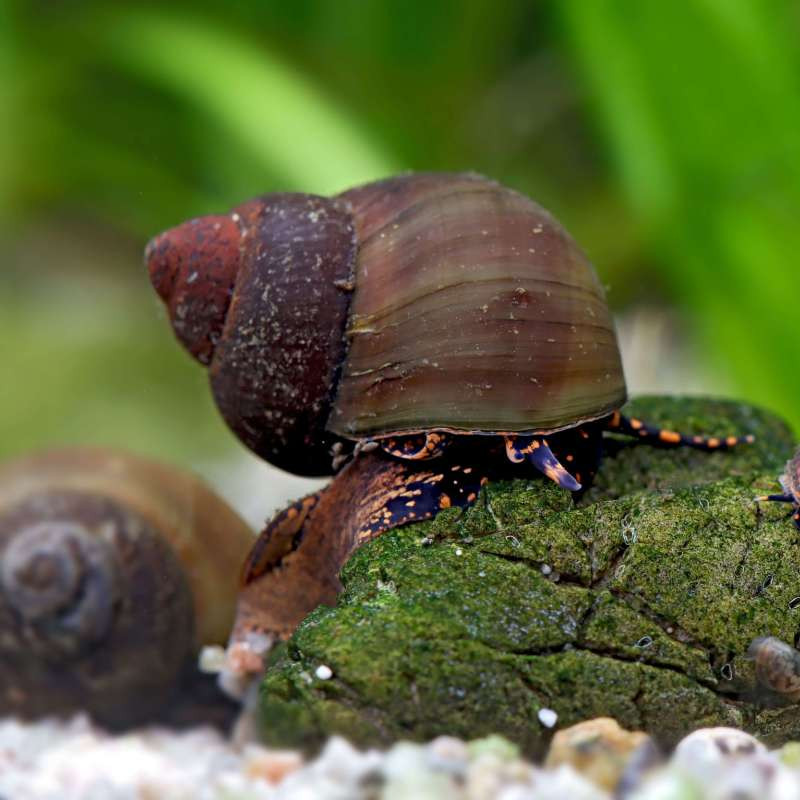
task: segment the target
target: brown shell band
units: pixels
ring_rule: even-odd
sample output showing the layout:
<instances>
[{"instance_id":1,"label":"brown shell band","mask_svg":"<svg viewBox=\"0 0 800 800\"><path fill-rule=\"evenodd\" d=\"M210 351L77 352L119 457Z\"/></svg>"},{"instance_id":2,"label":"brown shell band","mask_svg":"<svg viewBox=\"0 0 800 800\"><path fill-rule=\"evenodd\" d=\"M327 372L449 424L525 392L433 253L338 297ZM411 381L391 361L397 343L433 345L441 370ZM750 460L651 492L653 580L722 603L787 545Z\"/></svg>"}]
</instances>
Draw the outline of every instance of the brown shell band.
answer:
<instances>
[{"instance_id":1,"label":"brown shell band","mask_svg":"<svg viewBox=\"0 0 800 800\"><path fill-rule=\"evenodd\" d=\"M211 387L222 415L246 445L278 467L301 475L330 474L328 451L336 438L324 430L330 410L332 388L345 355L344 331L349 308L356 249L354 226L344 202L307 194L264 195L237 210L243 217L242 257L224 327L210 366Z\"/></svg>"}]
</instances>

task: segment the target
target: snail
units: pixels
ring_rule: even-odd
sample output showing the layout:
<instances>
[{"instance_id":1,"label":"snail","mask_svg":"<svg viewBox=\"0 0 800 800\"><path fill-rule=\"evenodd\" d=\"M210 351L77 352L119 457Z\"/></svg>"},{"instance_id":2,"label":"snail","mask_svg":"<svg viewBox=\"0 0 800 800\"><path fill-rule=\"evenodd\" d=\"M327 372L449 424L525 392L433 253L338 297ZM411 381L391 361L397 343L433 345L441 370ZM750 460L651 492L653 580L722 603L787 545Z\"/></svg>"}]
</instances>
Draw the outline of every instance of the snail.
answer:
<instances>
[{"instance_id":1,"label":"snail","mask_svg":"<svg viewBox=\"0 0 800 800\"><path fill-rule=\"evenodd\" d=\"M280 619L251 620L248 634L238 622L232 642L240 644L240 666L264 652L274 638L287 636L298 617L270 593L278 575L306 568L300 556L320 537L332 536L343 541L331 563L362 541L398 525L432 516L439 509L473 503L489 471L502 471L502 464L529 465L571 492L586 489L598 467L604 431L626 434L646 443L713 450L729 448L753 438L688 436L620 414L627 390L612 318L596 271L567 232L546 210L522 194L476 174L408 174L356 187L331 198L298 193L268 194L251 200L222 215L199 217L158 235L148 245L144 256L154 288L166 305L176 338L208 370L212 393L225 422L250 449L279 468L311 477L341 470L329 488L294 505L269 523L245 569L245 590L256 597L256 582L281 610ZM352 497L357 509L366 501L369 515L323 510ZM366 486L357 481L377 464L383 477ZM337 532L313 521L326 515ZM399 490L380 493L384 478ZM320 593L333 598L336 580ZM429 475L417 481L418 465Z\"/></svg>"},{"instance_id":2,"label":"snail","mask_svg":"<svg viewBox=\"0 0 800 800\"><path fill-rule=\"evenodd\" d=\"M619 414L627 392L615 330L596 271L563 227L534 201L495 182L474 174L409 174L357 187L331 198L302 194L269 194L249 201L225 215L200 217L156 236L144 254L154 287L167 306L176 337L208 369L212 393L227 424L254 452L282 469L309 476L331 474L331 449L379 447L399 459L436 458L456 439L475 435L499 437L511 462L529 462L565 488L578 491L582 482L555 458L550 443L559 433L594 423L644 441L709 449L728 448L752 437L686 437Z\"/></svg>"},{"instance_id":3,"label":"snail","mask_svg":"<svg viewBox=\"0 0 800 800\"><path fill-rule=\"evenodd\" d=\"M68 448L10 461L0 467L0 713L28 717L85 709L104 725L121 727L160 717L180 700L201 642L224 642L231 626L237 590L237 569L254 541L249 528L230 508L191 474L127 453L115 450Z\"/></svg>"},{"instance_id":4,"label":"snail","mask_svg":"<svg viewBox=\"0 0 800 800\"><path fill-rule=\"evenodd\" d=\"M800 447L786 464L784 472L779 480L784 492L760 497L757 500L789 503L793 506L793 510L791 515L797 529L800 530Z\"/></svg>"},{"instance_id":5,"label":"snail","mask_svg":"<svg viewBox=\"0 0 800 800\"><path fill-rule=\"evenodd\" d=\"M792 702L800 701L800 652L789 644L775 637L770 636L758 638L753 640L748 650L748 656L754 660L756 677L759 685L768 690L775 693Z\"/></svg>"}]
</instances>

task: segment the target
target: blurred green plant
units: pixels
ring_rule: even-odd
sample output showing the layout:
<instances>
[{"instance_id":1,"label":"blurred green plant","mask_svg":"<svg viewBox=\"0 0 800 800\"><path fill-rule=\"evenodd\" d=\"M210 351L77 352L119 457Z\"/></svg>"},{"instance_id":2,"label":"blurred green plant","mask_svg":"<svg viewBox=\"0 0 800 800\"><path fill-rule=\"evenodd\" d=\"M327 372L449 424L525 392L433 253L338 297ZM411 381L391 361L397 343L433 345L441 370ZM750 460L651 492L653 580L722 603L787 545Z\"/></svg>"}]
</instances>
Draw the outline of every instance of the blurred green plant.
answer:
<instances>
[{"instance_id":1,"label":"blurred green plant","mask_svg":"<svg viewBox=\"0 0 800 800\"><path fill-rule=\"evenodd\" d=\"M596 262L617 311L639 303L676 305L705 344L705 368L723 377L747 399L769 405L800 425L800 342L790 304L800 226L798 19L790 0L761 3L685 0L674 4L604 0L549 2L462 0L326 0L140 3L129 0L86 0L70 3L8 0L0 6L0 242L7 255L0 278L0 330L16 380L0 387L0 412L5 420L0 455L53 440L113 441L185 459L227 447L230 441L205 398L203 374L178 352L150 294L138 255L148 235L193 215L218 211L257 193L278 190L330 192L401 169L473 169L491 175L537 198L563 220ZM71 285L86 289L69 294L69 306L51 299Z\"/></svg>"},{"instance_id":2,"label":"blurred green plant","mask_svg":"<svg viewBox=\"0 0 800 800\"><path fill-rule=\"evenodd\" d=\"M275 56L242 37L196 18L130 10L114 16L105 39L108 59L130 70L134 75L171 91L192 102L200 112L230 134L229 148L239 150L238 160L251 163L285 184L324 194L332 194L350 183L366 182L397 170L397 166L379 144L355 119L335 106L320 90Z\"/></svg>"},{"instance_id":3,"label":"blurred green plant","mask_svg":"<svg viewBox=\"0 0 800 800\"><path fill-rule=\"evenodd\" d=\"M797 255L800 251L800 79L797 6L790 3L755 3L700 0L667 4L619 0L571 1L559 4L566 35L593 96L593 105L612 153L619 183L646 233L646 244L668 278L676 299L690 307L717 359L724 360L748 398L782 411L797 426L800 421L800 340L790 295L798 276Z\"/></svg>"}]
</instances>

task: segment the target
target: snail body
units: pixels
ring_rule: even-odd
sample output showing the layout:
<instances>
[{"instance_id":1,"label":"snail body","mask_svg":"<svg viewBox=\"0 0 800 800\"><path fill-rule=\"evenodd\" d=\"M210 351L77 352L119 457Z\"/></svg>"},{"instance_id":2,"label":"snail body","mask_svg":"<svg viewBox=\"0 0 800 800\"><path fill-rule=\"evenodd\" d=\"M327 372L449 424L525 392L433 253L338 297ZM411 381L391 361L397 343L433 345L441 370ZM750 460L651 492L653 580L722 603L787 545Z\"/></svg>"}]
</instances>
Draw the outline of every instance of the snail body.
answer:
<instances>
[{"instance_id":1,"label":"snail body","mask_svg":"<svg viewBox=\"0 0 800 800\"><path fill-rule=\"evenodd\" d=\"M800 531L800 447L786 464L784 472L779 479L783 492L765 496L759 499L768 501L788 503L793 506L792 518L796 527Z\"/></svg>"},{"instance_id":2,"label":"snail body","mask_svg":"<svg viewBox=\"0 0 800 800\"><path fill-rule=\"evenodd\" d=\"M146 258L153 285L168 307L177 338L208 369L212 391L225 421L250 449L282 469L305 475L331 474L331 448L344 455L377 445L393 457L416 459L436 457L457 438L483 436L499 438L511 462L527 461L568 490L580 490L582 476L570 474L553 454L551 438L596 422L641 440L711 449L732 446L740 440L682 436L619 415L626 391L617 339L602 287L591 264L562 226L536 202L492 180L473 174L410 174L356 187L332 198L298 194L268 194L237 207L230 214L197 218L159 235L147 247Z\"/></svg>"},{"instance_id":3,"label":"snail body","mask_svg":"<svg viewBox=\"0 0 800 800\"><path fill-rule=\"evenodd\" d=\"M130 454L107 450L75 448L48 452L6 463L0 472L0 711L30 717L79 709L90 711L100 722L119 727L154 717L179 688L202 643L225 641L233 618L238 566L253 541L249 530L237 515L193 476Z\"/></svg>"},{"instance_id":4,"label":"snail body","mask_svg":"<svg viewBox=\"0 0 800 800\"><path fill-rule=\"evenodd\" d=\"M355 550L389 528L434 517L443 507L469 506L489 479L508 477L514 466L491 453L489 440L478 443L481 456L475 462L461 461L458 456L475 456L474 448L452 448L440 462L394 459L376 449L348 462L326 487L295 502L274 516L255 542L242 567L239 600L225 659L220 664L222 686L232 695L241 696L251 678L263 670L263 658L275 642L289 638L299 623L319 605L333 605L342 587L339 578L340 569Z\"/></svg>"}]
</instances>

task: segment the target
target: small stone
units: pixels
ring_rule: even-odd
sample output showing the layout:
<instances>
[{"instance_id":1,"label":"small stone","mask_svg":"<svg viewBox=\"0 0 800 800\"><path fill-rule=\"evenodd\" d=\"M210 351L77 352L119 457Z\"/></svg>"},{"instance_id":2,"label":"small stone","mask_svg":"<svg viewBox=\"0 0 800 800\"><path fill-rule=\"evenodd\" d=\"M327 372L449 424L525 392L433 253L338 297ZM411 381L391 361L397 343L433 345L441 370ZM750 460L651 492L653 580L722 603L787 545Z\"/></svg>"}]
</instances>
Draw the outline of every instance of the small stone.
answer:
<instances>
[{"instance_id":1,"label":"small stone","mask_svg":"<svg viewBox=\"0 0 800 800\"><path fill-rule=\"evenodd\" d=\"M677 770L661 770L631 795L626 795L631 800L699 800L705 796L691 777Z\"/></svg>"},{"instance_id":2,"label":"small stone","mask_svg":"<svg viewBox=\"0 0 800 800\"><path fill-rule=\"evenodd\" d=\"M336 786L341 790L339 797L358 797L357 786L371 774L380 768L383 756L375 750L359 751L343 738L338 736L332 736L327 742L317 759L305 769L288 777L286 781L294 786L294 782L312 787L317 793L308 793L297 792L297 797L323 797L321 786ZM290 790L286 796L294 797Z\"/></svg>"},{"instance_id":3,"label":"small stone","mask_svg":"<svg viewBox=\"0 0 800 800\"><path fill-rule=\"evenodd\" d=\"M380 796L385 800L451 800L455 800L458 796L454 780L450 775L442 771L434 771L429 768L427 748L407 742L399 742L386 753L380 770L385 779Z\"/></svg>"},{"instance_id":4,"label":"small stone","mask_svg":"<svg viewBox=\"0 0 800 800\"><path fill-rule=\"evenodd\" d=\"M398 742L384 756L380 772L389 780L402 778L412 773L425 772L427 759L424 747L410 742Z\"/></svg>"},{"instance_id":5,"label":"small stone","mask_svg":"<svg viewBox=\"0 0 800 800\"><path fill-rule=\"evenodd\" d=\"M300 769L303 764L303 759L300 753L293 751L270 750L259 745L250 744L244 748L243 756L246 776L254 778L261 778L272 784L280 783L288 775Z\"/></svg>"},{"instance_id":6,"label":"small stone","mask_svg":"<svg viewBox=\"0 0 800 800\"><path fill-rule=\"evenodd\" d=\"M782 763L794 769L800 769L800 742L794 741L785 744L778 753L778 755Z\"/></svg>"},{"instance_id":7,"label":"small stone","mask_svg":"<svg viewBox=\"0 0 800 800\"><path fill-rule=\"evenodd\" d=\"M439 736L427 746L427 762L432 769L443 771L456 775L462 775L465 771L469 753L467 745L460 739L449 736Z\"/></svg>"},{"instance_id":8,"label":"small stone","mask_svg":"<svg viewBox=\"0 0 800 800\"><path fill-rule=\"evenodd\" d=\"M558 716L554 710L547 708L541 708L538 712L537 716L542 725L548 728L552 728L557 724Z\"/></svg>"},{"instance_id":9,"label":"small stone","mask_svg":"<svg viewBox=\"0 0 800 800\"><path fill-rule=\"evenodd\" d=\"M737 760L750 758L756 755L766 753L766 748L757 739L741 730L725 727L702 728L687 736L678 743L671 761L672 764L702 779L707 779L714 771L721 768L730 769Z\"/></svg>"},{"instance_id":10,"label":"small stone","mask_svg":"<svg viewBox=\"0 0 800 800\"><path fill-rule=\"evenodd\" d=\"M536 798L536 800L609 800L609 795L599 789L568 765L562 765L551 771L537 769L534 773L533 786L527 795L520 795L526 798Z\"/></svg>"},{"instance_id":11,"label":"small stone","mask_svg":"<svg viewBox=\"0 0 800 800\"><path fill-rule=\"evenodd\" d=\"M545 767L551 769L564 764L569 764L594 784L610 791L616 787L633 753L651 740L644 732L633 732L622 729L615 720L606 716L582 722L555 733L545 761Z\"/></svg>"},{"instance_id":12,"label":"small stone","mask_svg":"<svg viewBox=\"0 0 800 800\"><path fill-rule=\"evenodd\" d=\"M519 748L507 739L499 735L491 735L486 737L472 741L468 745L468 750L470 759L475 760L486 755L491 755L502 761L510 761L519 757Z\"/></svg>"},{"instance_id":13,"label":"small stone","mask_svg":"<svg viewBox=\"0 0 800 800\"><path fill-rule=\"evenodd\" d=\"M328 666L323 664L323 665L318 666L315 672L316 677L320 680L329 680L333 675L332 669Z\"/></svg>"},{"instance_id":14,"label":"small stone","mask_svg":"<svg viewBox=\"0 0 800 800\"><path fill-rule=\"evenodd\" d=\"M201 648L198 660L198 667L201 672L215 674L222 672L225 665L226 657L226 651L221 645L208 645Z\"/></svg>"}]
</instances>

